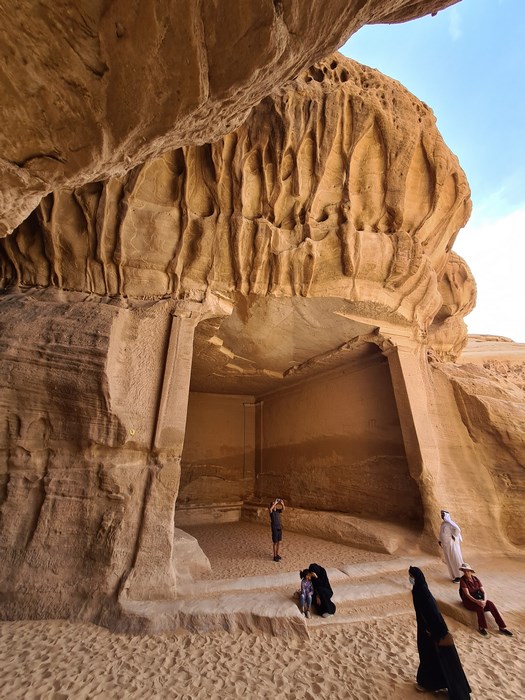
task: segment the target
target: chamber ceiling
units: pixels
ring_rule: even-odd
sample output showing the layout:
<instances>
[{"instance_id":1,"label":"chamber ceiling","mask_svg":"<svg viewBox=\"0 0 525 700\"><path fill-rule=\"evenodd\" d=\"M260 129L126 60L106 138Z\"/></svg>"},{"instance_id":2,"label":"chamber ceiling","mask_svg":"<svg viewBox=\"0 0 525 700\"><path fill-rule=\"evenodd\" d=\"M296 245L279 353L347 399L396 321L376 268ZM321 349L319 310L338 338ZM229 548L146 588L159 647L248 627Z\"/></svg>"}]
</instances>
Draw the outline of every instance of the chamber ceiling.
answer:
<instances>
[{"instance_id":1,"label":"chamber ceiling","mask_svg":"<svg viewBox=\"0 0 525 700\"><path fill-rule=\"evenodd\" d=\"M259 396L275 389L348 363L363 361L379 355L378 347L362 339L375 330L374 326L351 319L351 303L340 299L253 297L240 297L230 317L210 319L201 323L196 329L191 387L192 391L220 393L245 394Z\"/></svg>"}]
</instances>

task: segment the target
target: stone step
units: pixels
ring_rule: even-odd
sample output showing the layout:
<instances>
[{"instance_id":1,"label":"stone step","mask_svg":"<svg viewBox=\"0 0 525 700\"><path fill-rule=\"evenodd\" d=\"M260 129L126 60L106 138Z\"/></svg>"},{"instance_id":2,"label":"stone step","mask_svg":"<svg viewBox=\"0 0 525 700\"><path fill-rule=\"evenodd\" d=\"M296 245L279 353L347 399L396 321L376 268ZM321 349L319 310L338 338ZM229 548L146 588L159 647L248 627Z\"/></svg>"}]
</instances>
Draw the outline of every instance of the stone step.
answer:
<instances>
[{"instance_id":1,"label":"stone step","mask_svg":"<svg viewBox=\"0 0 525 700\"><path fill-rule=\"evenodd\" d=\"M336 615L323 618L317 615L313 615L306 622L308 628L315 627L322 627L329 625L353 624L357 622L408 615L413 615L414 611L412 601L408 595L401 596L397 595L363 601L342 604L337 605Z\"/></svg>"},{"instance_id":2,"label":"stone step","mask_svg":"<svg viewBox=\"0 0 525 700\"><path fill-rule=\"evenodd\" d=\"M150 602L122 600L122 631L142 631L150 633L159 633L183 627L192 630L225 629L231 631L265 632L287 636L308 636L308 627L324 624L351 622L408 613L412 608L407 572L410 563L421 566L435 564L435 558L417 557L409 560L404 558L390 559L326 569L334 592L333 599L339 611L333 618L323 618L314 614L308 621L300 611L293 593L298 589L298 573L292 572L235 579L198 581L185 588L175 600Z\"/></svg>"},{"instance_id":3,"label":"stone step","mask_svg":"<svg viewBox=\"0 0 525 700\"><path fill-rule=\"evenodd\" d=\"M310 629L321 625L346 624L378 618L414 614L407 569L410 564L423 569L439 608L443 614L471 627L475 627L475 615L461 605L458 594L458 586L448 580L443 563L435 557L419 556L394 558L327 569L334 593L337 612L335 616L326 618L314 615L307 620L300 611L293 593L298 589L298 572L285 572L273 575L213 581L198 581L182 595L171 601L139 601L120 598L122 614L114 626L124 632L155 634L183 629L194 631L226 630L231 631L263 632L288 637L298 636L308 638ZM494 599L499 606L501 601L502 612L509 626L525 624L525 569L522 558L514 561L507 558L501 561L488 560L480 566L486 573L487 584L494 593ZM504 585L507 580L509 570L517 584L514 600L506 600Z\"/></svg>"},{"instance_id":4,"label":"stone step","mask_svg":"<svg viewBox=\"0 0 525 700\"><path fill-rule=\"evenodd\" d=\"M427 568L436 565L436 558L427 556L392 558L378 561L358 563L336 568L328 567L327 571L330 582L335 591L342 586L348 586L350 580L357 580L361 582L367 579L387 578L395 580L399 577L403 583L407 582L408 572L408 566L413 565ZM297 571L231 579L219 579L195 581L180 584L178 591L180 597L198 596L215 595L221 592L281 588L291 588L295 590L299 584ZM358 596L363 587L361 583L353 588L348 588L348 595Z\"/></svg>"}]
</instances>

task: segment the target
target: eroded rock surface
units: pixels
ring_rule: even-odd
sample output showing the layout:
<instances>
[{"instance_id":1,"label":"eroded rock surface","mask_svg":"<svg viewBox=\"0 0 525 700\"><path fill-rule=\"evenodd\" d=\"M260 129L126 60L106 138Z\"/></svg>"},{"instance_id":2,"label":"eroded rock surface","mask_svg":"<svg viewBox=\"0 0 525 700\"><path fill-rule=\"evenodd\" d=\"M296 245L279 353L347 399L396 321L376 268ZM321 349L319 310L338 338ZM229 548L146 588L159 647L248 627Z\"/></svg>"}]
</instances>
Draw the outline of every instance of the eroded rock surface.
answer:
<instances>
[{"instance_id":1,"label":"eroded rock surface","mask_svg":"<svg viewBox=\"0 0 525 700\"><path fill-rule=\"evenodd\" d=\"M438 133L432 111L390 78L336 54L301 74L294 82L257 106L243 126L217 143L177 150L137 168L124 177L49 195L14 235L1 243L2 280L4 285L54 286L104 295L120 295L129 297L202 296L208 288L226 295L341 297L363 306L362 315L413 325L423 334L441 308L440 323L450 316L461 317L472 307L474 289L458 257L450 258L452 242L470 214L470 191L463 172Z\"/></svg>"},{"instance_id":2,"label":"eroded rock surface","mask_svg":"<svg viewBox=\"0 0 525 700\"><path fill-rule=\"evenodd\" d=\"M3 58L0 70L0 90L3 96L0 142L0 235L5 235L27 217L44 194L65 186L72 187L124 172L148 158L182 145L215 141L241 123L253 105L309 65L339 47L355 31L366 23L403 21L445 8L458 0L369 0L365 3L339 0L309 2L307 11L299 0L216 3L171 0L161 4L152 0L133 5L125 0L57 0L51 3L17 2L15 11L10 0L1 1L0 44Z\"/></svg>"},{"instance_id":3,"label":"eroded rock surface","mask_svg":"<svg viewBox=\"0 0 525 700\"><path fill-rule=\"evenodd\" d=\"M470 338L459 364L448 364L443 367L454 389L462 420L477 447L480 458L480 467L488 470L497 488L499 495L497 506L507 536L514 544L523 546L525 542L525 524L522 516L525 497L525 345L513 342L508 339L488 336L475 336Z\"/></svg>"},{"instance_id":4,"label":"eroded rock surface","mask_svg":"<svg viewBox=\"0 0 525 700\"><path fill-rule=\"evenodd\" d=\"M466 263L450 250L470 211L469 187L458 162L440 138L432 111L396 82L334 53L255 106L242 126L213 143L180 147L118 176L48 195L15 233L0 242L1 308L0 554L7 564L0 573L3 617L79 616L114 624L121 605L133 607L149 600L171 601L177 594L177 584L207 565L196 545L174 529L176 497L192 522L192 508L230 519L246 500L265 502L279 493L293 507L342 512L366 520L395 521L401 514L423 546L434 549L440 506L459 512L466 537L508 551L523 542L523 531L512 523L523 499L523 451L522 388L486 379L492 368L474 370L442 361L456 358L467 338L463 319L475 302L475 283ZM503 466L494 467L497 444L506 444ZM351 526L343 532L369 533L373 526Z\"/></svg>"},{"instance_id":5,"label":"eroded rock surface","mask_svg":"<svg viewBox=\"0 0 525 700\"><path fill-rule=\"evenodd\" d=\"M162 362L159 342L163 331L155 308L140 323L140 313L100 299L86 300L84 295L38 295L3 300L1 317L3 378L1 396L2 428L1 444L2 468L1 544L3 565L0 579L3 592L10 591L3 615L16 614L19 599L24 601L27 616L69 615L89 606L94 594L100 599L111 598L121 584L120 578L131 568L141 527L143 504L148 483L149 443L152 434L156 387L149 377L132 369L136 362L145 362L152 372ZM133 344L135 361L129 354L130 342L121 343L125 336ZM135 410L125 402L134 395Z\"/></svg>"}]
</instances>

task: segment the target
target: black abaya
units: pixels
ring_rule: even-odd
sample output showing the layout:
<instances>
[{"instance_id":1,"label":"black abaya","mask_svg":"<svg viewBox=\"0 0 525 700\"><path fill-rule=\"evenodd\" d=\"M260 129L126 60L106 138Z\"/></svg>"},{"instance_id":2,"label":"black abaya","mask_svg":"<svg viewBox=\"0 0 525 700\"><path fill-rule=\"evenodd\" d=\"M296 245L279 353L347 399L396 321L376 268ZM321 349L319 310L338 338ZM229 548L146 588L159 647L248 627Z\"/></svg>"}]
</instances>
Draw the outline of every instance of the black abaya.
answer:
<instances>
[{"instance_id":1,"label":"black abaya","mask_svg":"<svg viewBox=\"0 0 525 700\"><path fill-rule=\"evenodd\" d=\"M416 567L410 567L409 572L415 580L412 593L417 623L417 643L420 661L416 679L419 685L430 691L447 688L450 700L469 700L471 690L464 672L456 649L446 624L428 587L423 573Z\"/></svg>"},{"instance_id":2,"label":"black abaya","mask_svg":"<svg viewBox=\"0 0 525 700\"><path fill-rule=\"evenodd\" d=\"M333 615L336 611L336 606L332 601L333 591L330 585L326 570L318 564L313 563L309 567L309 571L317 575L311 578L314 590L314 599L318 613L321 615L328 613ZM319 599L319 604L316 600Z\"/></svg>"}]
</instances>

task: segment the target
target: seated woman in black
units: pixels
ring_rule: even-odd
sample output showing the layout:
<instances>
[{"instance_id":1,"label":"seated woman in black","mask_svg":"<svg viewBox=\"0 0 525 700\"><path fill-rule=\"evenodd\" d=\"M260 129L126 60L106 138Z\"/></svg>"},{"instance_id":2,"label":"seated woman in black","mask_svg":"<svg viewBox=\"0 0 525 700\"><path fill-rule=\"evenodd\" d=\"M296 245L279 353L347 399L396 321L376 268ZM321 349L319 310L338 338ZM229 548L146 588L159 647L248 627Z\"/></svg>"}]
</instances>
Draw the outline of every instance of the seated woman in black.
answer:
<instances>
[{"instance_id":1,"label":"seated woman in black","mask_svg":"<svg viewBox=\"0 0 525 700\"><path fill-rule=\"evenodd\" d=\"M332 601L333 591L330 585L326 570L318 564L314 563L309 565L309 570L312 574L312 582L314 590L314 603L318 613L323 617L327 617L336 613L336 606Z\"/></svg>"}]
</instances>

